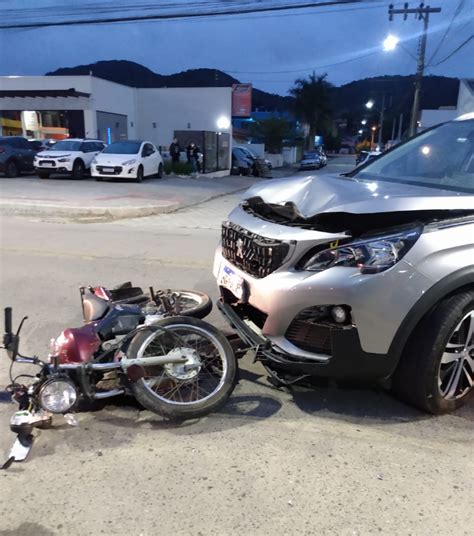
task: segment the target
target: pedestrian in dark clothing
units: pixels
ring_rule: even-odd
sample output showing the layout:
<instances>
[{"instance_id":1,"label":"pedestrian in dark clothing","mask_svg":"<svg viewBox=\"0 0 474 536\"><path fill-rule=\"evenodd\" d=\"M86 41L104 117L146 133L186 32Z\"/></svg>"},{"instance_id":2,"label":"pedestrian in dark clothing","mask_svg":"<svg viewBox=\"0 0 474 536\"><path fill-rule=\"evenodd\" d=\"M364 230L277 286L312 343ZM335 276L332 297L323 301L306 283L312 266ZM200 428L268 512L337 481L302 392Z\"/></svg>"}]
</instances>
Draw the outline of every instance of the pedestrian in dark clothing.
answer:
<instances>
[{"instance_id":1,"label":"pedestrian in dark clothing","mask_svg":"<svg viewBox=\"0 0 474 536\"><path fill-rule=\"evenodd\" d=\"M200 150L198 146L193 142L187 147L187 154L188 162L190 162L192 167L192 173L195 174L197 173L199 164L198 161Z\"/></svg>"},{"instance_id":2,"label":"pedestrian in dark clothing","mask_svg":"<svg viewBox=\"0 0 474 536\"><path fill-rule=\"evenodd\" d=\"M181 147L180 146L177 138L174 138L173 141L170 146L169 150L171 158L173 171L175 171L180 160Z\"/></svg>"}]
</instances>

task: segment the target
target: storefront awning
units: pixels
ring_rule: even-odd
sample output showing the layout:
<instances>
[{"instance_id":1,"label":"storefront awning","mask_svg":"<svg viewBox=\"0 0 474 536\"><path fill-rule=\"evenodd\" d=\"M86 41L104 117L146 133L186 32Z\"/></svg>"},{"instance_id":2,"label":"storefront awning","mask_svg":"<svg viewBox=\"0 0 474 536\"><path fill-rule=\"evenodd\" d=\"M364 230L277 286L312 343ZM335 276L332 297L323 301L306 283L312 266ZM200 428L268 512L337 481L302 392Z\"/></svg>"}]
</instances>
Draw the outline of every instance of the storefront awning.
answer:
<instances>
[{"instance_id":1,"label":"storefront awning","mask_svg":"<svg viewBox=\"0 0 474 536\"><path fill-rule=\"evenodd\" d=\"M89 98L91 94L77 91L73 88L68 89L61 89L57 90L53 89L47 90L0 90L0 98L59 98L72 97L76 98L83 97Z\"/></svg>"}]
</instances>

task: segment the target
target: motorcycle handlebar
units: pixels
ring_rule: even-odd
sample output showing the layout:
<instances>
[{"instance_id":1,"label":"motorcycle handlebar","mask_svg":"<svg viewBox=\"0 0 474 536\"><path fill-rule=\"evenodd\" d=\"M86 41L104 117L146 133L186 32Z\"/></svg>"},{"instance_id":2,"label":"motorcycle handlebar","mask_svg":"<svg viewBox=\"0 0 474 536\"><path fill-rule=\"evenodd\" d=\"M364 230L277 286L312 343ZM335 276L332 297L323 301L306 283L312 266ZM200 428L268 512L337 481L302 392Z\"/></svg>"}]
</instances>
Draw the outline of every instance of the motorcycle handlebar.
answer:
<instances>
[{"instance_id":1,"label":"motorcycle handlebar","mask_svg":"<svg viewBox=\"0 0 474 536\"><path fill-rule=\"evenodd\" d=\"M11 334L12 332L12 308L7 306L4 310L5 316L5 333L7 334Z\"/></svg>"}]
</instances>

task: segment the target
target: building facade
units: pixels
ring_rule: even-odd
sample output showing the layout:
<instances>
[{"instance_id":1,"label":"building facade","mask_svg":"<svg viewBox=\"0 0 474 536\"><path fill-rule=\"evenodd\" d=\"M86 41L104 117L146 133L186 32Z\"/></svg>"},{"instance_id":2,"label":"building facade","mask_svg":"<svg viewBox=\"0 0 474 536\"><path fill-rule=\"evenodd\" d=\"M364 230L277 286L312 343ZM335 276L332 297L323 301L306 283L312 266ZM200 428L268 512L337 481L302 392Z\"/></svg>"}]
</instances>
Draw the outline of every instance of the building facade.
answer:
<instances>
[{"instance_id":1,"label":"building facade","mask_svg":"<svg viewBox=\"0 0 474 536\"><path fill-rule=\"evenodd\" d=\"M34 139L74 137L98 138L108 143L122 139L147 139L164 149L168 147L176 131L219 132L218 121L225 117L230 124L232 109L232 89L224 87L200 88L133 88L91 76L26 76L22 77L0 77L0 135L20 135ZM232 126L224 131L231 137Z\"/></svg>"}]
</instances>

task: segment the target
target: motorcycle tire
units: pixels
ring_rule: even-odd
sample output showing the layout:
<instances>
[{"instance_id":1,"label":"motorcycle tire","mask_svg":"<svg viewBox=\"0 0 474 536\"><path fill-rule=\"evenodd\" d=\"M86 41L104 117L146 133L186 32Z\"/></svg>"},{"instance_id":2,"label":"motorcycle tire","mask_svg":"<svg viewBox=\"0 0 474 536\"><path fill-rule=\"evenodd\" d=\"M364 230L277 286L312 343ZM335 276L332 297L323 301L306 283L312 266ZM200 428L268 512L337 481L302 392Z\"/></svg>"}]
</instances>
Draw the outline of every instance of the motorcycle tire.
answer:
<instances>
[{"instance_id":1,"label":"motorcycle tire","mask_svg":"<svg viewBox=\"0 0 474 536\"><path fill-rule=\"evenodd\" d=\"M189 337L199 337L205 341L204 347L201 342L198 350L191 351L190 361L196 369L190 370L191 366L169 364L162 366L144 367L145 376L130 384L130 390L140 404L147 409L169 420L181 421L203 417L223 406L232 394L237 380L237 360L231 346L224 335L213 326L199 319L184 317L173 317L160 320L153 328L142 330L131 340L127 353L128 358L142 357L146 358L147 351L153 355L157 354L155 343L163 355L179 348L180 341L187 345L182 347L189 351L192 347ZM213 383L217 385L210 391L206 390ZM213 350L213 356L206 355L206 351ZM155 326L166 329L156 330ZM193 361L197 355L199 361ZM203 395L199 399L200 389ZM169 342L164 342L167 336Z\"/></svg>"},{"instance_id":2,"label":"motorcycle tire","mask_svg":"<svg viewBox=\"0 0 474 536\"><path fill-rule=\"evenodd\" d=\"M194 318L202 319L209 315L213 307L212 301L208 295L202 292L191 290L184 290L170 289L171 293L179 294L183 299L181 304L182 308L179 313L179 316L193 317Z\"/></svg>"}]
</instances>

